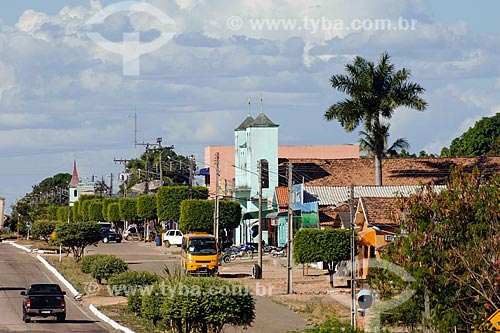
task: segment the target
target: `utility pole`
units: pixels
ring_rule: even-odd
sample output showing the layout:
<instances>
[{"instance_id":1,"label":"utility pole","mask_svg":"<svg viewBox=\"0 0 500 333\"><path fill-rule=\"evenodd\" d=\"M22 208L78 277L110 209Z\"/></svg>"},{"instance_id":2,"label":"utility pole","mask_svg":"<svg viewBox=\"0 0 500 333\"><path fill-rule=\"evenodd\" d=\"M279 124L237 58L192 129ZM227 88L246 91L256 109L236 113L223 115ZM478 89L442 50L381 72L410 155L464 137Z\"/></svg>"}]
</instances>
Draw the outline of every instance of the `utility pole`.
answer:
<instances>
[{"instance_id":1,"label":"utility pole","mask_svg":"<svg viewBox=\"0 0 500 333\"><path fill-rule=\"evenodd\" d=\"M351 252L350 256L351 264L351 285L350 283L351 291L351 326L356 329L356 305L355 301L356 281L356 260L355 256L356 252L355 247L354 218L353 220L354 208L353 206L354 202L354 186L352 183L349 190L350 194L349 195L349 202L350 224L350 248Z\"/></svg>"},{"instance_id":2,"label":"utility pole","mask_svg":"<svg viewBox=\"0 0 500 333\"><path fill-rule=\"evenodd\" d=\"M109 197L111 198L113 195L113 173L111 173L110 178L110 186Z\"/></svg>"},{"instance_id":3,"label":"utility pole","mask_svg":"<svg viewBox=\"0 0 500 333\"><path fill-rule=\"evenodd\" d=\"M133 117L134 119L134 147L135 159L137 159L137 131L138 133L137 124L137 117L136 106L134 106L134 113L133 115L129 115L129 117Z\"/></svg>"},{"instance_id":4,"label":"utility pole","mask_svg":"<svg viewBox=\"0 0 500 333\"><path fill-rule=\"evenodd\" d=\"M219 190L219 186L218 186L220 170L219 169L219 158L220 160L219 152L215 152L215 165L216 169L215 186L215 197L214 218L214 235L216 238L218 242L219 239L219 196L218 194Z\"/></svg>"},{"instance_id":5,"label":"utility pole","mask_svg":"<svg viewBox=\"0 0 500 333\"><path fill-rule=\"evenodd\" d=\"M288 163L288 214L287 237L287 272L287 294L293 294L293 275L292 252L293 226L293 205L292 207L293 199L293 193L292 189L293 177L292 173L293 167L290 160Z\"/></svg>"},{"instance_id":6,"label":"utility pole","mask_svg":"<svg viewBox=\"0 0 500 333\"><path fill-rule=\"evenodd\" d=\"M159 152L159 159L160 177L160 186L163 186L163 176L162 159L162 150L163 150L161 145L162 141L162 137L159 137L156 139L157 141Z\"/></svg>"},{"instance_id":7,"label":"utility pole","mask_svg":"<svg viewBox=\"0 0 500 333\"><path fill-rule=\"evenodd\" d=\"M259 273L261 274L256 274L256 278L260 279L261 277L262 279L262 268L263 264L262 261L263 257L262 248L262 181L263 177L262 166L262 160L258 160L259 181L259 185L258 204L259 208L258 215L258 259Z\"/></svg>"},{"instance_id":8,"label":"utility pole","mask_svg":"<svg viewBox=\"0 0 500 333\"><path fill-rule=\"evenodd\" d=\"M146 155L145 174L145 181L144 194L148 194L149 190L149 143L146 143Z\"/></svg>"},{"instance_id":9,"label":"utility pole","mask_svg":"<svg viewBox=\"0 0 500 333\"><path fill-rule=\"evenodd\" d=\"M114 160L115 164L118 163L120 163L124 165L124 177L126 177L126 173L127 169L126 167L127 163L131 160L127 159L117 159L115 158ZM124 196L126 199L127 195L127 187L128 179L127 177L124 181Z\"/></svg>"},{"instance_id":10,"label":"utility pole","mask_svg":"<svg viewBox=\"0 0 500 333\"><path fill-rule=\"evenodd\" d=\"M188 198L191 199L192 199L193 195L193 185L194 167L193 163L194 161L194 156L191 155L189 159L189 185Z\"/></svg>"}]
</instances>

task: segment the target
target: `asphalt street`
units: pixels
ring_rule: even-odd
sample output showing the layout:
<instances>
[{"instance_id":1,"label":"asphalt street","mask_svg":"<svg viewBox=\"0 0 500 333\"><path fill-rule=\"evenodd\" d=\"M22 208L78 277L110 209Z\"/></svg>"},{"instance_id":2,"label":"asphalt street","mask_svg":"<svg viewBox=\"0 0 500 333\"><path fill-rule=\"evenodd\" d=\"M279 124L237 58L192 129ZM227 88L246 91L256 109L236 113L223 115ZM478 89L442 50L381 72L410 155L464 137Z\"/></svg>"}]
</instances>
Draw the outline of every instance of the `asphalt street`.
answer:
<instances>
[{"instance_id":1,"label":"asphalt street","mask_svg":"<svg viewBox=\"0 0 500 333\"><path fill-rule=\"evenodd\" d=\"M43 318L32 318L32 322L27 324L22 321L22 301L24 297L19 294L31 283L57 283L64 287L36 258L29 254L8 244L0 243L0 332L116 332L113 328L107 324L99 321L89 310L78 303L67 290L66 302L67 306L67 320L63 323L57 323L53 317Z\"/></svg>"}]
</instances>

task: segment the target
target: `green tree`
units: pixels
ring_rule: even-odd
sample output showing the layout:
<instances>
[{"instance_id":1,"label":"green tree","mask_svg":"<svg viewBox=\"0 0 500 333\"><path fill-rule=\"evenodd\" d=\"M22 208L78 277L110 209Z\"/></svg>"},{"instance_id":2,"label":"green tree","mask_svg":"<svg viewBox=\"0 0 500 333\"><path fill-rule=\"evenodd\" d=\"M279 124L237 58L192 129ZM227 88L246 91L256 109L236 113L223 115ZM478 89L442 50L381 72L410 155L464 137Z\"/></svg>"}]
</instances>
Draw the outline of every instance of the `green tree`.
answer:
<instances>
[{"instance_id":1,"label":"green tree","mask_svg":"<svg viewBox=\"0 0 500 333\"><path fill-rule=\"evenodd\" d=\"M360 150L367 152L369 156L375 156L376 152L376 138L380 135L383 139L383 144L382 157L392 157L399 156L398 151L405 152L410 148L409 144L405 138L400 138L395 141L392 145L388 147L389 130L390 124L382 124L379 129L381 133L377 133L373 132L369 133L362 131L358 133L364 137L360 139Z\"/></svg>"},{"instance_id":2,"label":"green tree","mask_svg":"<svg viewBox=\"0 0 500 333\"><path fill-rule=\"evenodd\" d=\"M453 140L449 148L449 154L452 156L500 156L500 113L498 113L491 117L485 117L475 123L475 125L469 129L459 137Z\"/></svg>"},{"instance_id":3,"label":"green tree","mask_svg":"<svg viewBox=\"0 0 500 333\"><path fill-rule=\"evenodd\" d=\"M101 238L101 226L96 222L82 222L66 223L58 223L55 230L56 236L56 242L69 249L73 254L76 261L79 261L82 257L86 246L97 244Z\"/></svg>"},{"instance_id":4,"label":"green tree","mask_svg":"<svg viewBox=\"0 0 500 333\"><path fill-rule=\"evenodd\" d=\"M322 230L305 228L297 231L293 240L293 253L295 261L302 264L322 261L328 264L331 285L333 288L333 277L335 266L341 261L350 259L350 234L348 229L328 229Z\"/></svg>"},{"instance_id":5,"label":"green tree","mask_svg":"<svg viewBox=\"0 0 500 333\"><path fill-rule=\"evenodd\" d=\"M214 201L203 200L199 199L193 199L189 200L182 200L180 207L180 219L179 228L184 232L194 232L199 231L212 232L214 227L213 214L214 210L213 209Z\"/></svg>"},{"instance_id":6,"label":"green tree","mask_svg":"<svg viewBox=\"0 0 500 333\"><path fill-rule=\"evenodd\" d=\"M103 197L107 195L109 195L110 188L106 183L104 179L101 179L95 183L95 191L98 196Z\"/></svg>"},{"instance_id":7,"label":"green tree","mask_svg":"<svg viewBox=\"0 0 500 333\"><path fill-rule=\"evenodd\" d=\"M118 202L114 203L112 203L108 205L107 220L109 222L116 222L120 221L120 210Z\"/></svg>"},{"instance_id":8,"label":"green tree","mask_svg":"<svg viewBox=\"0 0 500 333\"><path fill-rule=\"evenodd\" d=\"M498 232L500 225L500 216L497 211L500 206L500 174L488 180L481 176L477 170L471 173L467 173L460 169L455 169L447 185L447 189L438 193L427 187L417 194L404 200L405 218L402 225L406 237L398 237L389 248L389 256L392 261L404 267L416 280L416 285L425 314L424 321L431 324L437 331L446 331L451 327L457 327L458 331L465 330L482 322L484 318L500 307L500 290L497 286L500 282L500 244L498 240Z\"/></svg>"},{"instance_id":9,"label":"green tree","mask_svg":"<svg viewBox=\"0 0 500 333\"><path fill-rule=\"evenodd\" d=\"M98 200L91 200L89 201L88 212L88 220L90 221L94 221L98 222L104 220L102 214L102 202Z\"/></svg>"},{"instance_id":10,"label":"green tree","mask_svg":"<svg viewBox=\"0 0 500 333\"><path fill-rule=\"evenodd\" d=\"M32 223L31 230L31 236L35 239L42 239L46 241L48 241L49 238L55 229L56 227L57 221L40 220Z\"/></svg>"},{"instance_id":11,"label":"green tree","mask_svg":"<svg viewBox=\"0 0 500 333\"><path fill-rule=\"evenodd\" d=\"M57 221L62 222L68 222L72 220L72 216L71 215L72 211L69 206L61 206L63 207L58 207L57 212ZM69 213L69 217L68 215Z\"/></svg>"},{"instance_id":12,"label":"green tree","mask_svg":"<svg viewBox=\"0 0 500 333\"><path fill-rule=\"evenodd\" d=\"M164 186L159 188L156 195L157 199L157 203L158 217L162 220L168 220L179 221L180 217L180 205L182 201L189 198L189 186ZM197 186L193 188L193 199L208 199L208 189L205 187Z\"/></svg>"},{"instance_id":13,"label":"green tree","mask_svg":"<svg viewBox=\"0 0 500 333\"><path fill-rule=\"evenodd\" d=\"M119 206L120 216L121 219L129 222L130 223L136 222L138 218L137 211L137 199L131 198L120 198L118 202Z\"/></svg>"},{"instance_id":14,"label":"green tree","mask_svg":"<svg viewBox=\"0 0 500 333\"><path fill-rule=\"evenodd\" d=\"M396 71L394 65L390 64L390 56L383 52L377 65L359 56L355 58L353 63L345 66L347 74L333 75L330 81L331 87L349 95L349 98L331 105L324 115L327 121L337 119L347 132L351 132L362 122L366 133L373 137L373 148L375 159L376 186L382 185L382 160L387 131L384 134L382 119L390 119L397 108L403 106L421 111L425 109L427 104L419 95L425 91L420 85L409 81L410 73L406 68Z\"/></svg>"},{"instance_id":15,"label":"green tree","mask_svg":"<svg viewBox=\"0 0 500 333\"><path fill-rule=\"evenodd\" d=\"M137 198L137 210L138 216L146 220L151 220L156 218L157 214L157 204L156 195L151 194L149 195L142 195Z\"/></svg>"},{"instance_id":16,"label":"green tree","mask_svg":"<svg viewBox=\"0 0 500 333\"><path fill-rule=\"evenodd\" d=\"M117 199L113 198L104 198L102 201L102 211L103 219L106 221L111 222L115 222L109 220L107 215L108 211L108 206L112 203L117 203L118 201Z\"/></svg>"},{"instance_id":17,"label":"green tree","mask_svg":"<svg viewBox=\"0 0 500 333\"><path fill-rule=\"evenodd\" d=\"M81 215L80 212L80 202L76 201L76 203L75 201L72 207L71 205L71 209L72 221L75 222L80 222L83 220Z\"/></svg>"},{"instance_id":18,"label":"green tree","mask_svg":"<svg viewBox=\"0 0 500 333\"><path fill-rule=\"evenodd\" d=\"M226 200L219 200L219 225L220 229L233 229L238 227L240 223L242 215L241 207L240 203L236 201ZM209 200L214 206L215 202L214 200Z\"/></svg>"},{"instance_id":19,"label":"green tree","mask_svg":"<svg viewBox=\"0 0 500 333\"><path fill-rule=\"evenodd\" d=\"M183 200L181 203L180 228L183 231L189 232L200 231L213 232L214 228L214 208L215 200L190 199L192 200ZM241 219L241 207L238 202L226 200L221 200L219 203L219 229L233 229L237 227Z\"/></svg>"}]
</instances>

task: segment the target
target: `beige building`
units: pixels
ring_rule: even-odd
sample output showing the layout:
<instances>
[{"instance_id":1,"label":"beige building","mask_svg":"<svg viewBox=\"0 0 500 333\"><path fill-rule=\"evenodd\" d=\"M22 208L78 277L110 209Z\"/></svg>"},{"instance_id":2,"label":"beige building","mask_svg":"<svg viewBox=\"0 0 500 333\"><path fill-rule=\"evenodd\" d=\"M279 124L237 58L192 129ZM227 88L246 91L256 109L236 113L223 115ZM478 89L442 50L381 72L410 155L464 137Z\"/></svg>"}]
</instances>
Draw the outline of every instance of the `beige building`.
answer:
<instances>
[{"instance_id":1,"label":"beige building","mask_svg":"<svg viewBox=\"0 0 500 333\"><path fill-rule=\"evenodd\" d=\"M4 223L5 219L5 203L6 199L4 197L0 197L0 230L4 229L3 228Z\"/></svg>"}]
</instances>

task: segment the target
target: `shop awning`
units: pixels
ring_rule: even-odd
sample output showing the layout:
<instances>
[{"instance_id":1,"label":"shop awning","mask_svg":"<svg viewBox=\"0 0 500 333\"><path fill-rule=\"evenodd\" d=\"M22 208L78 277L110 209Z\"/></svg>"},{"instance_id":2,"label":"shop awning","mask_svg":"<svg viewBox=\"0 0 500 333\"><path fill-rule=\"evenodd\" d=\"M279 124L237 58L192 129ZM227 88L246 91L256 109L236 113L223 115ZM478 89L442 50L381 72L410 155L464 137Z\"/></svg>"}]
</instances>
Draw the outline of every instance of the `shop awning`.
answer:
<instances>
[{"instance_id":1,"label":"shop awning","mask_svg":"<svg viewBox=\"0 0 500 333\"><path fill-rule=\"evenodd\" d=\"M265 218L276 219L274 218L282 217L286 217L288 216L288 212L284 211L286 212L275 212L267 214L266 214Z\"/></svg>"},{"instance_id":2,"label":"shop awning","mask_svg":"<svg viewBox=\"0 0 500 333\"><path fill-rule=\"evenodd\" d=\"M251 212L247 212L243 214L242 219L243 220L258 219L259 212L258 211L255 211ZM263 210L262 213L262 217L265 218L266 218L268 214L275 212L275 210Z\"/></svg>"},{"instance_id":3,"label":"shop awning","mask_svg":"<svg viewBox=\"0 0 500 333\"><path fill-rule=\"evenodd\" d=\"M360 241L360 245L365 246L372 246L376 247L377 246L376 241L376 230L372 228L367 228L359 233L358 236Z\"/></svg>"}]
</instances>

